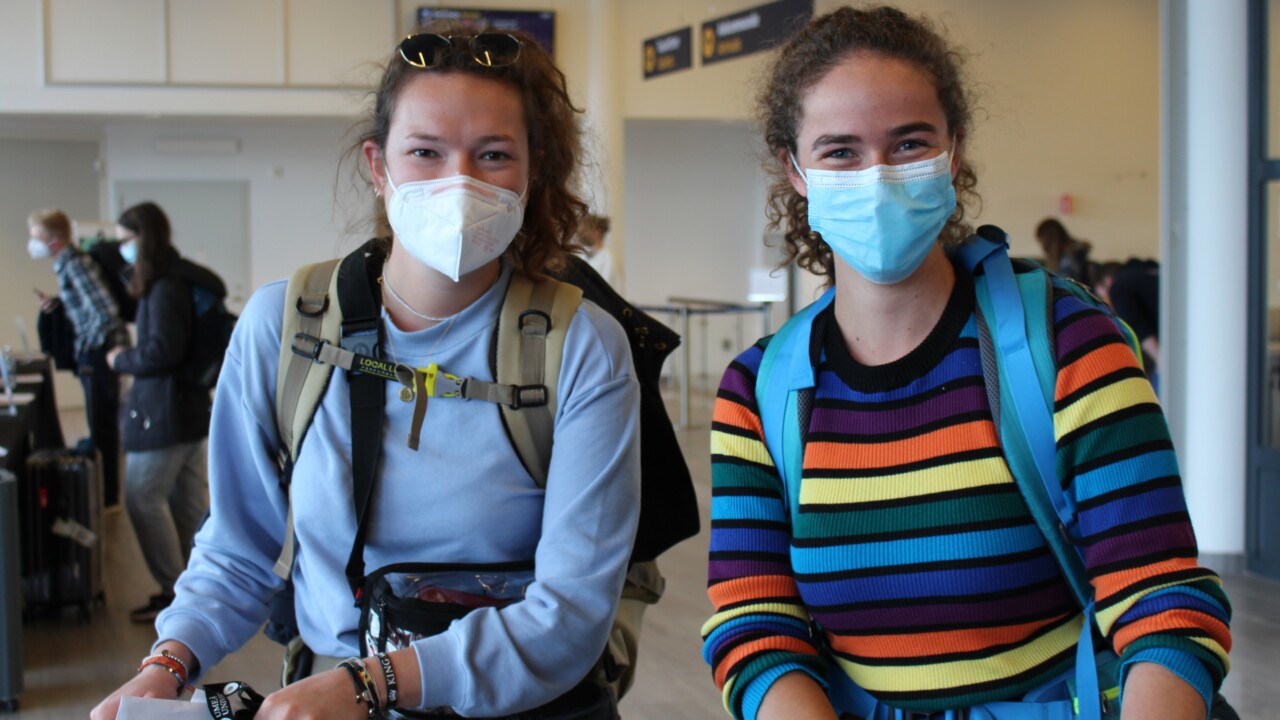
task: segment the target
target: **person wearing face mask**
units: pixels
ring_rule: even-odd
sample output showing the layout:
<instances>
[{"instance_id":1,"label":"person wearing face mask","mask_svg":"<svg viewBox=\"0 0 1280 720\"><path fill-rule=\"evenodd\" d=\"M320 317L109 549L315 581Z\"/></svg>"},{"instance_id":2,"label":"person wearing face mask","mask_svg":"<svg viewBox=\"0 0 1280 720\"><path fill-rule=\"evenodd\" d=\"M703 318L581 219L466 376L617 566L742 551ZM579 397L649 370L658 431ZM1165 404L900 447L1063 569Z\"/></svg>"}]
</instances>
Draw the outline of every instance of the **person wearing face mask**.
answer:
<instances>
[{"instance_id":1,"label":"person wearing face mask","mask_svg":"<svg viewBox=\"0 0 1280 720\"><path fill-rule=\"evenodd\" d=\"M605 237L609 232L611 224L610 217L592 214L585 218L579 234L579 243L584 250L587 261L590 265L603 280L620 293L623 291L621 275L615 265L612 253L605 245Z\"/></svg>"},{"instance_id":2,"label":"person wearing face mask","mask_svg":"<svg viewBox=\"0 0 1280 720\"><path fill-rule=\"evenodd\" d=\"M997 280L972 274L960 260L977 241L965 220L977 197L967 146L973 119L960 53L921 19L891 7L840 8L815 19L778 50L758 103L772 172L770 215L784 236L787 259L825 278L831 291L787 333L765 338L736 358L724 375L714 410L709 595L717 611L703 628L704 654L730 713L737 718L997 718L1206 718L1215 694L1228 668L1230 606L1215 573L1200 566L1165 421L1131 348L1105 312L1067 289L1046 296L1048 320L1024 331L1054 352L1056 413L1048 415L1051 467L1074 513L1085 570L1069 574L1032 512L1033 499L1013 471L1019 450L997 424L986 365L994 363L977 292ZM1095 639L1112 657L1110 677L1097 675L1091 645ZM772 393L776 376L804 392Z\"/></svg>"},{"instance_id":3,"label":"person wearing face mask","mask_svg":"<svg viewBox=\"0 0 1280 720\"><path fill-rule=\"evenodd\" d=\"M118 418L120 395L119 379L106 363L106 351L112 347L128 345L129 340L125 323L100 265L73 244L71 222L62 210L46 209L32 213L28 219L29 235L27 246L29 255L36 260L51 260L59 288L58 296L49 296L37 291L43 313L53 313L60 305L74 330L74 350L78 374L85 394L86 410L91 442L101 456L103 472L103 504L108 507L119 506L119 476L120 436Z\"/></svg>"},{"instance_id":4,"label":"person wearing face mask","mask_svg":"<svg viewBox=\"0 0 1280 720\"><path fill-rule=\"evenodd\" d=\"M469 386L496 387L492 356L508 289L562 266L586 206L573 190L583 143L563 75L532 36L448 27L413 33L392 53L355 151L370 182L377 236L334 265L317 292L291 296L292 282L271 282L254 293L236 326L217 387L209 439L211 509L169 605L156 619L158 640L138 673L94 710L92 718L114 718L122 696L173 697L257 633L284 581L274 571L288 537L296 551L281 568L291 580L298 637L289 645L287 686L268 695L255 716L261 720L298 717L361 718L426 712L471 717L614 718L617 710L608 696L584 679L606 646L635 537L639 505L638 388L623 328L594 304L584 300L556 331L563 332L550 465L541 484L522 463L496 403L434 391L424 385L466 377ZM406 632L395 647L369 649L384 625L400 629L384 602L372 603L365 570L414 563L416 578L396 576L395 607L466 608L434 632ZM313 373L346 361L327 378L295 453L278 424L277 393L295 357ZM291 346L282 348L283 323L332 316L340 304L343 323L355 323L354 307L372 309L332 344L289 331Z\"/></svg>"},{"instance_id":5,"label":"person wearing face mask","mask_svg":"<svg viewBox=\"0 0 1280 720\"><path fill-rule=\"evenodd\" d=\"M184 380L183 369L194 341L195 322L191 287L178 270L182 260L171 242L170 222L162 209L152 202L145 202L126 209L117 220L121 255L131 267L127 291L139 301L136 322L136 347L115 347L106 353L107 362L115 372L134 376L128 397L123 430L125 457L125 504L146 564L161 590L144 605L129 612L131 621L148 624L173 601L175 584L189 556L195 531L208 509L206 442L210 420L211 399L208 392Z\"/></svg>"}]
</instances>

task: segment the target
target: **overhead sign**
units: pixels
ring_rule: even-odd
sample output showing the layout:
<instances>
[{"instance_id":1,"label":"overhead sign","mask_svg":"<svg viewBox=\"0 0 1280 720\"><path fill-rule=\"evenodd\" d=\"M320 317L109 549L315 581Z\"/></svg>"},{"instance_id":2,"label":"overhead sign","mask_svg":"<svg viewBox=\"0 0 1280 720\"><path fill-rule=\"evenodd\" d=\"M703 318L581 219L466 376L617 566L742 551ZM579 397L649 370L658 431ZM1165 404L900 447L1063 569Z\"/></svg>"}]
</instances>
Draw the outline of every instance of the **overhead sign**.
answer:
<instances>
[{"instance_id":1,"label":"overhead sign","mask_svg":"<svg viewBox=\"0 0 1280 720\"><path fill-rule=\"evenodd\" d=\"M706 22L702 23L702 61L704 65L711 64L772 48L798 30L813 16L814 0L778 0Z\"/></svg>"},{"instance_id":2,"label":"overhead sign","mask_svg":"<svg viewBox=\"0 0 1280 720\"><path fill-rule=\"evenodd\" d=\"M417 22L419 26L427 26L434 22L447 22L458 23L468 28L487 29L499 31L521 30L530 33L554 58L554 11L493 10L495 9L419 7L417 11Z\"/></svg>"},{"instance_id":3,"label":"overhead sign","mask_svg":"<svg viewBox=\"0 0 1280 720\"><path fill-rule=\"evenodd\" d=\"M643 42L643 78L647 79L692 67L692 26L687 26L676 31L648 39Z\"/></svg>"}]
</instances>

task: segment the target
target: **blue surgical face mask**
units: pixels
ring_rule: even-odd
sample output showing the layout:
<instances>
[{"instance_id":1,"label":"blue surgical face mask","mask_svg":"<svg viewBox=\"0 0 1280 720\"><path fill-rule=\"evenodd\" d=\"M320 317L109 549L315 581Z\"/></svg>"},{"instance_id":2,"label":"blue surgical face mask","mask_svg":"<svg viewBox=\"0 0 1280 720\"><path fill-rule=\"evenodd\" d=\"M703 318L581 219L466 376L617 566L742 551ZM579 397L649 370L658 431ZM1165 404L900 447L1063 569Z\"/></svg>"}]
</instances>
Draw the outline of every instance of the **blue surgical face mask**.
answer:
<instances>
[{"instance_id":1,"label":"blue surgical face mask","mask_svg":"<svg viewBox=\"0 0 1280 720\"><path fill-rule=\"evenodd\" d=\"M136 264L137 256L137 241L122 243L119 247L119 252L122 258L127 264L132 265Z\"/></svg>"},{"instance_id":2,"label":"blue surgical face mask","mask_svg":"<svg viewBox=\"0 0 1280 720\"><path fill-rule=\"evenodd\" d=\"M835 253L863 277L872 282L886 285L901 282L917 270L932 249L948 219L956 209L956 197L950 171L950 155L945 152L934 158L904 165L880 165L856 171L801 170L793 155L792 162L808 187L808 219L811 229L818 232Z\"/></svg>"}]
</instances>

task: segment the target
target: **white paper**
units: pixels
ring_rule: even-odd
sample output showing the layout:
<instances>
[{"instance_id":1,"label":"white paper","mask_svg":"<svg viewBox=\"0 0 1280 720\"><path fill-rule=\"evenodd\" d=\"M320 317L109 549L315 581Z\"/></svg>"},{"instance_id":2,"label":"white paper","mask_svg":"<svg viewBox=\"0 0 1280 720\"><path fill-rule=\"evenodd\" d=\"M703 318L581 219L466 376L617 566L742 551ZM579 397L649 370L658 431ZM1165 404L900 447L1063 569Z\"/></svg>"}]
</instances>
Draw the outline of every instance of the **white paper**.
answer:
<instances>
[{"instance_id":1,"label":"white paper","mask_svg":"<svg viewBox=\"0 0 1280 720\"><path fill-rule=\"evenodd\" d=\"M43 376L39 373L20 373L14 375L14 380L15 384L37 384L42 382Z\"/></svg>"},{"instance_id":2,"label":"white paper","mask_svg":"<svg viewBox=\"0 0 1280 720\"><path fill-rule=\"evenodd\" d=\"M115 720L207 720L211 717L206 704L177 700L167 700L148 698L123 697Z\"/></svg>"},{"instance_id":3,"label":"white paper","mask_svg":"<svg viewBox=\"0 0 1280 720\"><path fill-rule=\"evenodd\" d=\"M11 404L18 405L28 404L34 400L34 394L30 393L13 393L11 403L9 398L4 395L0 394L0 407L6 407Z\"/></svg>"},{"instance_id":4,"label":"white paper","mask_svg":"<svg viewBox=\"0 0 1280 720\"><path fill-rule=\"evenodd\" d=\"M91 548L98 540L97 534L74 520L66 518L57 518L51 527L51 531L54 535L68 538L77 543L87 548Z\"/></svg>"}]
</instances>

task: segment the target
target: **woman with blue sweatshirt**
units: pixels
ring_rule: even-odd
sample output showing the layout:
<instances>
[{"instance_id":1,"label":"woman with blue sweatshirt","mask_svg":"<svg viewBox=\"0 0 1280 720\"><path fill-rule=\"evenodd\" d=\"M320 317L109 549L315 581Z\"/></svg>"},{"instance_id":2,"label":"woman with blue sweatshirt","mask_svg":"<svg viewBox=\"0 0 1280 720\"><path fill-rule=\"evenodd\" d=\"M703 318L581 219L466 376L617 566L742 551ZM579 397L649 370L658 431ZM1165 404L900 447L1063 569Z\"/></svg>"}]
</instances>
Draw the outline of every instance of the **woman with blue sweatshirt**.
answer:
<instances>
[{"instance_id":1,"label":"woman with blue sweatshirt","mask_svg":"<svg viewBox=\"0 0 1280 720\"><path fill-rule=\"evenodd\" d=\"M231 342L216 394L210 438L211 513L176 589L176 600L157 618L158 641L136 676L94 710L93 718L114 718L121 695L171 697L257 633L282 582L275 573L291 512L297 550L291 574L300 639L315 655L314 674L267 696L257 718L359 718L420 711L476 717L514 717L558 701L543 717L615 717L616 710L579 690L606 643L631 551L639 508L638 395L627 339L615 320L584 300L565 329L553 425L554 453L543 485L521 463L496 404L436 395L420 404L414 390L386 381L375 485L362 524L353 506L352 388L360 375L334 371L292 467L289 497L282 492L275 402L283 316L296 311L282 281L263 286L247 304ZM366 270L377 311L377 344L364 346L364 360L411 368L437 367L456 376L491 380L495 327L510 283L561 263L587 206L571 191L582 144L563 76L532 37L453 28L406 37L386 68L365 133L356 149L374 187L381 226L390 225L390 239L371 242L349 257ZM369 654L346 568L360 527L365 568L411 563L496 567L500 582L518 589L481 602L438 634L412 637L398 650ZM417 599L474 597L441 584L418 590Z\"/></svg>"}]
</instances>

